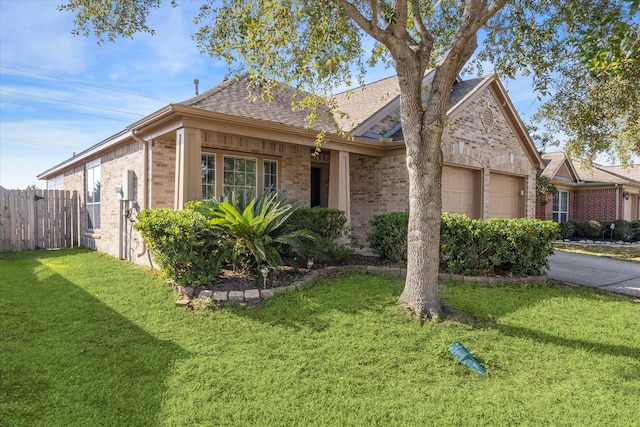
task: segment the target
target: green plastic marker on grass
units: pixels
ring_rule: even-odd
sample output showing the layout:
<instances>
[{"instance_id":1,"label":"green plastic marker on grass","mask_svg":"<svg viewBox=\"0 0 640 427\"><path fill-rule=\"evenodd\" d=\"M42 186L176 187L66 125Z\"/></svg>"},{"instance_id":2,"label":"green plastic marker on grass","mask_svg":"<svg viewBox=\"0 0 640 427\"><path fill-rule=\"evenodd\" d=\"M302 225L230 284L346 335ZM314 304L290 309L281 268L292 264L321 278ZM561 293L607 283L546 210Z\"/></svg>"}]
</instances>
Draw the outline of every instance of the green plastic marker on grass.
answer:
<instances>
[{"instance_id":1,"label":"green plastic marker on grass","mask_svg":"<svg viewBox=\"0 0 640 427\"><path fill-rule=\"evenodd\" d=\"M486 374L486 370L469 352L460 342L455 342L449 346L449 350L461 363L467 367L472 369L481 374L484 375Z\"/></svg>"}]
</instances>

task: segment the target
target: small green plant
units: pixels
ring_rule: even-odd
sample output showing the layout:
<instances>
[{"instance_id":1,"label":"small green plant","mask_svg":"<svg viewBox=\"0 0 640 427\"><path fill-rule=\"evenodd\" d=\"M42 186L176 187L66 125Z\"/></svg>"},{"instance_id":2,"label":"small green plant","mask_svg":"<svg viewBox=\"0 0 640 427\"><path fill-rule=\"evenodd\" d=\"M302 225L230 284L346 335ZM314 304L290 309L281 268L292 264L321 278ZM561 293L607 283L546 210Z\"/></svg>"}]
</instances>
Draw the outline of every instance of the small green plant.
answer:
<instances>
[{"instance_id":1,"label":"small green plant","mask_svg":"<svg viewBox=\"0 0 640 427\"><path fill-rule=\"evenodd\" d=\"M368 236L368 241L373 252L380 257L389 259L402 264L406 264L407 258L408 215L408 212L397 212L388 214L374 216L370 223L372 228L371 232Z\"/></svg>"},{"instance_id":2,"label":"small green plant","mask_svg":"<svg viewBox=\"0 0 640 427\"><path fill-rule=\"evenodd\" d=\"M344 262L353 254L353 250L340 242L340 239L350 239L350 233L346 223L347 219L343 211L337 209L316 207L312 208L302 207L294 212L287 222L292 228L307 230L315 236L315 240L307 240L303 250L297 254L284 250L285 256L291 259L297 257L297 265L305 265L307 259L312 258L318 264L339 264Z\"/></svg>"},{"instance_id":3,"label":"small green plant","mask_svg":"<svg viewBox=\"0 0 640 427\"><path fill-rule=\"evenodd\" d=\"M248 200L242 197L233 197L223 198L219 201L214 200L189 204L188 206L208 218L208 227L222 234L229 244L211 254L216 263L230 262L237 269L255 272L262 265L269 265L276 274L283 261L278 249L284 245L295 251L301 251L303 247L303 241L313 239L312 235L304 229L295 229L286 223L289 217L303 205L301 201L287 203L287 192L266 192L261 196L255 199Z\"/></svg>"},{"instance_id":4,"label":"small green plant","mask_svg":"<svg viewBox=\"0 0 640 427\"><path fill-rule=\"evenodd\" d=\"M574 222L568 221L569 222L560 223L560 233L562 238L565 239L571 239L574 235L576 227Z\"/></svg>"},{"instance_id":5,"label":"small green plant","mask_svg":"<svg viewBox=\"0 0 640 427\"><path fill-rule=\"evenodd\" d=\"M178 283L182 285L197 285L208 283L217 277L220 271L220 263L209 255L225 247L226 243L221 234L209 228L205 216L190 209L176 210L162 208L141 211L137 218L134 227L146 241L155 261L166 276L173 278Z\"/></svg>"},{"instance_id":6,"label":"small green plant","mask_svg":"<svg viewBox=\"0 0 640 427\"><path fill-rule=\"evenodd\" d=\"M536 202L541 206L546 206L548 202L548 195L555 196L558 191L556 187L552 184L549 178L544 176L539 176L536 180Z\"/></svg>"}]
</instances>

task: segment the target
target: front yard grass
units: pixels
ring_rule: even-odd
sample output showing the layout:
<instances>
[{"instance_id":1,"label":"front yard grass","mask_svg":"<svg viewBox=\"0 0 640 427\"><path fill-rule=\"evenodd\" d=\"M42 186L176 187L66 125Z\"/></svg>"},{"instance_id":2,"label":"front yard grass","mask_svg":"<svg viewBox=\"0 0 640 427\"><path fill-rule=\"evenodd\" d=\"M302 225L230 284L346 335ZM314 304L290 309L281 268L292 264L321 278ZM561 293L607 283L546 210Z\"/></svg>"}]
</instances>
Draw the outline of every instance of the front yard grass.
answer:
<instances>
[{"instance_id":1,"label":"front yard grass","mask_svg":"<svg viewBox=\"0 0 640 427\"><path fill-rule=\"evenodd\" d=\"M537 285L483 287L467 283L448 283L442 293L446 302L460 313L442 323L420 322L401 313L396 304L401 284L398 279L357 273L284 295L258 307L229 306L212 311L193 311L175 306L171 288L149 271L85 249L0 255L0 426L283 426L542 425L636 425L640 419L640 306L631 300L578 289ZM462 366L446 350L453 341L461 341L488 370L484 377Z\"/></svg>"},{"instance_id":2,"label":"front yard grass","mask_svg":"<svg viewBox=\"0 0 640 427\"><path fill-rule=\"evenodd\" d=\"M640 246L601 245L595 244L556 243L554 247L558 250L575 253L599 256L607 257L615 259L640 263Z\"/></svg>"}]
</instances>

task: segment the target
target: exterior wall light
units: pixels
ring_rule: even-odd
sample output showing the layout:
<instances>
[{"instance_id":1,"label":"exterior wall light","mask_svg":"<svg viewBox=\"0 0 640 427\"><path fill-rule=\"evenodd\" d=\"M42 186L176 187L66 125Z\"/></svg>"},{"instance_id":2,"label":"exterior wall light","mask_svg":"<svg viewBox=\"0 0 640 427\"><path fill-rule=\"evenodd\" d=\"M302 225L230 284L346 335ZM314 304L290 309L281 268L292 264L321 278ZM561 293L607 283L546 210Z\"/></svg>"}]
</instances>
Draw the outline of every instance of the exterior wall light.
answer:
<instances>
[{"instance_id":1,"label":"exterior wall light","mask_svg":"<svg viewBox=\"0 0 640 427\"><path fill-rule=\"evenodd\" d=\"M625 200L629 200L630 196L628 191L624 191L623 194L623 196Z\"/></svg>"}]
</instances>

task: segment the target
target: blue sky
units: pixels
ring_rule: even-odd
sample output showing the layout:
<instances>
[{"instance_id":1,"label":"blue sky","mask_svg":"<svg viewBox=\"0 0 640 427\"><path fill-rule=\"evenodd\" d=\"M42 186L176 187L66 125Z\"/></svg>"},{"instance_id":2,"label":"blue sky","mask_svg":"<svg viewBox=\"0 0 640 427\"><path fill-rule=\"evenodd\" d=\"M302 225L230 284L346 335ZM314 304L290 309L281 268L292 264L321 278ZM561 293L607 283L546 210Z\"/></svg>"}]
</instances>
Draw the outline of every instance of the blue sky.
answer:
<instances>
[{"instance_id":1,"label":"blue sky","mask_svg":"<svg viewBox=\"0 0 640 427\"><path fill-rule=\"evenodd\" d=\"M56 6L63 0L0 0L0 186L11 189L22 188L33 184L45 189L46 183L36 179L38 174L122 130L129 124L173 102L180 102L194 95L194 79L199 79L201 92L222 82L226 71L224 64L217 60L200 54L191 36L197 30L192 21L197 12L199 1L182 0L178 8L164 8L153 13L148 21L157 32L154 36L139 34L130 39L120 39L113 43L106 42L99 46L94 38L72 36L73 14L56 11ZM524 122L528 122L538 105L529 79L502 80ZM371 81L391 75L394 71L381 67L370 71L366 80Z\"/></svg>"}]
</instances>

